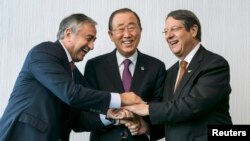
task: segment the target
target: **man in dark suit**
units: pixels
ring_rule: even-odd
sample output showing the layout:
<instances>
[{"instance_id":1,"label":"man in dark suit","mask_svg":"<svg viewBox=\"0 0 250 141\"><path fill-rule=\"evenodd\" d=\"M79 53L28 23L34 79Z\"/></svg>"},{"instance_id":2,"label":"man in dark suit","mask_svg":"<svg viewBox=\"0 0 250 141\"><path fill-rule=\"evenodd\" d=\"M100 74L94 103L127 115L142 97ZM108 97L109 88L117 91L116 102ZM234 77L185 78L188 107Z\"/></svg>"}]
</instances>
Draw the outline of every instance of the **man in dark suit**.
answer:
<instances>
[{"instance_id":1,"label":"man in dark suit","mask_svg":"<svg viewBox=\"0 0 250 141\"><path fill-rule=\"evenodd\" d=\"M10 97L9 102L0 121L0 141L62 141L65 137L64 132L65 127L72 126L67 124L70 118L70 106L84 110L92 109L90 110L100 113L105 114L109 108L119 108L120 105L133 104L142 101L139 97L133 93L127 93L119 94L92 90L84 87L78 83L78 79L83 77L77 68L72 65L71 61L75 62L82 61L85 55L88 51L93 49L94 42L96 38L96 22L84 14L74 14L63 19L60 25L57 37L58 37L58 41L54 42L44 42L31 49L27 56L23 66L16 81L13 91Z\"/></svg>"},{"instance_id":2,"label":"man in dark suit","mask_svg":"<svg viewBox=\"0 0 250 141\"><path fill-rule=\"evenodd\" d=\"M142 104L124 107L127 109L140 115L149 115L152 124L159 124L161 123L165 125L165 139L168 141L206 141L208 133L207 129L209 124L232 124L231 117L229 111L229 96L231 92L230 81L230 70L228 62L221 56L207 50L200 44L201 38L201 26L199 20L193 12L186 10L177 10L169 13L166 19L164 32L166 37L166 40L173 54L178 57L179 61L172 66L167 72L166 80L164 86L163 101L162 103ZM186 61L187 63L186 70L178 85L176 81L180 75L180 67L179 62Z\"/></svg>"},{"instance_id":3,"label":"man in dark suit","mask_svg":"<svg viewBox=\"0 0 250 141\"><path fill-rule=\"evenodd\" d=\"M122 74L124 67L123 61L128 58L131 62L129 69L132 75L132 83L129 91L132 91L139 95L144 101L151 102L160 101L162 97L162 93L160 92L163 82L165 78L165 67L164 63L157 59L142 53L137 49L140 40L142 28L138 15L130 9L124 8L114 11L111 15L109 21L109 31L108 33L111 39L115 44L116 48L115 50L107 54L102 55L89 60L88 61L85 68L84 78L85 82L84 85L87 87L99 90L107 91L111 91L120 93L125 91L122 81ZM90 141L119 141L124 134L127 135L127 141L147 141L149 140L146 134L134 136L131 135L129 131L127 131L125 126L120 124L118 125L114 125L110 122L104 118L102 118L103 123L110 126L107 126L91 133ZM150 125L149 121L145 117L142 122L146 121L148 125Z\"/></svg>"}]
</instances>

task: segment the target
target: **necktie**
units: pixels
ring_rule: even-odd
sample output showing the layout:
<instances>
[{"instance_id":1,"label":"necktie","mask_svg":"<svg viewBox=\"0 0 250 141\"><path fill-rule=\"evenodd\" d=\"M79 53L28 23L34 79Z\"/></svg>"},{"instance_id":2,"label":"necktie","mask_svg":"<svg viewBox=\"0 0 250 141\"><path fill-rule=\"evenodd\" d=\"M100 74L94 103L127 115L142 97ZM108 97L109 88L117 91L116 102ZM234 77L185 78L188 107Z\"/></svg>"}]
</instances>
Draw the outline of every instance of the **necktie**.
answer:
<instances>
[{"instance_id":1,"label":"necktie","mask_svg":"<svg viewBox=\"0 0 250 141\"><path fill-rule=\"evenodd\" d=\"M130 89L131 84L132 80L132 76L129 70L129 66L131 63L132 62L128 59L126 59L123 61L124 67L123 74L122 75L122 79L123 85L125 92L128 92Z\"/></svg>"},{"instance_id":2,"label":"necktie","mask_svg":"<svg viewBox=\"0 0 250 141\"><path fill-rule=\"evenodd\" d=\"M183 59L180 63L180 69L179 67L180 71L179 76L177 82L176 81L175 91L178 86L186 70L187 62L184 60Z\"/></svg>"},{"instance_id":3,"label":"necktie","mask_svg":"<svg viewBox=\"0 0 250 141\"><path fill-rule=\"evenodd\" d=\"M131 63L132 62L128 59L126 59L123 61L124 67L123 73L122 75L122 79L123 85L125 92L128 92L130 89L131 84L132 80L132 76L130 70L129 71L129 66ZM122 132L121 133L121 140L123 141L127 140L128 135L128 131L129 132L127 128Z\"/></svg>"},{"instance_id":4,"label":"necktie","mask_svg":"<svg viewBox=\"0 0 250 141\"><path fill-rule=\"evenodd\" d=\"M74 62L72 60L70 63L70 68L73 73L74 67Z\"/></svg>"}]
</instances>

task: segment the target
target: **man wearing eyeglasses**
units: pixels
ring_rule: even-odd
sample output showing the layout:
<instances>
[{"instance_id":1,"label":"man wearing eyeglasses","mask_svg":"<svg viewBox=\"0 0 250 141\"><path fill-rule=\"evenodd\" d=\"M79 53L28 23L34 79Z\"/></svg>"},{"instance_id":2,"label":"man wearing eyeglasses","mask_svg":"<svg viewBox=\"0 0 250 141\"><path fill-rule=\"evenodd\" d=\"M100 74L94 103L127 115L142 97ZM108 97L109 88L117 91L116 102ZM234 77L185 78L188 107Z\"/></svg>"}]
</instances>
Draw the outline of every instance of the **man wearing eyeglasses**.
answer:
<instances>
[{"instance_id":1,"label":"man wearing eyeglasses","mask_svg":"<svg viewBox=\"0 0 250 141\"><path fill-rule=\"evenodd\" d=\"M110 38L114 43L116 47L112 52L99 56L89 60L88 61L85 68L84 79L84 85L90 88L106 91L121 92L127 91L122 81L123 72L125 68L123 61L129 59L130 61L129 70L132 76L132 82L130 87L129 85L128 91L134 92L141 97L144 101L149 102L160 101L162 97L161 89L163 82L165 78L165 67L164 63L157 59L142 53L137 49L140 40L142 29L140 20L138 16L135 12L130 9L126 8L122 8L115 11L111 14L109 21L109 29L108 33ZM138 125L144 130L148 130L147 126L151 125L146 116L145 118L137 117L133 119L127 120L120 120L120 124L115 123L109 120L105 119L105 115L100 115L102 122L99 122L100 124L104 123L105 127L91 133L90 141L119 141L123 140L130 141L149 141L148 136L144 133L147 131L143 131L135 136L131 136L134 134L132 130L128 130L125 126L134 126ZM99 115L94 119L98 122ZM140 126L143 125L144 127Z\"/></svg>"},{"instance_id":2,"label":"man wearing eyeglasses","mask_svg":"<svg viewBox=\"0 0 250 141\"><path fill-rule=\"evenodd\" d=\"M82 110L90 110L99 113L106 114L109 108L119 108L123 105L127 105L142 102L141 98L131 92L124 93L120 94L93 90L85 87L81 85L79 79L83 77L78 69L71 62L77 62L82 61L85 55L94 48L94 42L96 38L96 22L89 17L83 14L73 14L61 20L57 36L58 40L55 42L43 42L32 48L29 52L17 79L8 104L3 115L0 120L0 141L58 141L69 140L65 130L73 126L67 122L70 121L71 106ZM83 123L85 129L89 129L88 122L84 120Z\"/></svg>"},{"instance_id":3,"label":"man wearing eyeglasses","mask_svg":"<svg viewBox=\"0 0 250 141\"><path fill-rule=\"evenodd\" d=\"M201 43L201 26L199 21L195 14L188 10L177 10L169 13L166 19L164 32L166 40L172 52L179 60L173 66L168 69L166 80L164 85L163 102L157 103L141 104L123 107L139 115L144 116L149 115L152 124L165 124L165 136L166 141L206 141L208 138L208 124L232 124L231 117L229 111L229 96L231 92L230 81L230 71L228 62L221 56L205 49ZM164 137L163 135L158 137Z\"/></svg>"}]
</instances>

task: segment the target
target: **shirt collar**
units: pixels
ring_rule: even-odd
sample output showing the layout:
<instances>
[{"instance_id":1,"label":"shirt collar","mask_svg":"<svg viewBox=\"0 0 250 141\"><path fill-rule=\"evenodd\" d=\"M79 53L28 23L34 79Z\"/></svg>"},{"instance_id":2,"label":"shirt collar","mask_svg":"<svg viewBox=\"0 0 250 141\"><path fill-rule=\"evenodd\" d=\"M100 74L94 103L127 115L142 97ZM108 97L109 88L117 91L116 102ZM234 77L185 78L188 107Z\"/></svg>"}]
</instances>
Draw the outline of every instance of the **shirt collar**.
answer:
<instances>
[{"instance_id":1,"label":"shirt collar","mask_svg":"<svg viewBox=\"0 0 250 141\"><path fill-rule=\"evenodd\" d=\"M65 51L69 62L73 61L72 60L72 59L69 52L68 51L61 41L59 40L60 43Z\"/></svg>"},{"instance_id":2,"label":"shirt collar","mask_svg":"<svg viewBox=\"0 0 250 141\"><path fill-rule=\"evenodd\" d=\"M134 54L128 58L127 58L123 56L117 51L116 50L116 55L119 67L121 65L125 59L127 59L131 60L132 64L135 65L136 63L136 62L138 55L138 51L136 50Z\"/></svg>"},{"instance_id":3,"label":"shirt collar","mask_svg":"<svg viewBox=\"0 0 250 141\"><path fill-rule=\"evenodd\" d=\"M201 43L198 43L191 51L185 58L184 60L188 63L188 66L189 64L196 53L200 47ZM180 59L179 62L181 61Z\"/></svg>"}]
</instances>

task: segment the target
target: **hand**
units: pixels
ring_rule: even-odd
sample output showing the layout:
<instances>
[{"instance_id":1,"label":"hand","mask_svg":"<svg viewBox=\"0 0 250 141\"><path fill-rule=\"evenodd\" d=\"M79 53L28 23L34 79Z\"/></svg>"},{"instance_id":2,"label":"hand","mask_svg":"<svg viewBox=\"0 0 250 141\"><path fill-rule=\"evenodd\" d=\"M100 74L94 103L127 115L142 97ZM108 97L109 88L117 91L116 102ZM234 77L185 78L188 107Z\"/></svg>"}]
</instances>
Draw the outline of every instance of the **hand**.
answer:
<instances>
[{"instance_id":1,"label":"hand","mask_svg":"<svg viewBox=\"0 0 250 141\"><path fill-rule=\"evenodd\" d=\"M119 120L119 123L124 125L128 128L132 135L137 135L138 133L139 128L140 130L140 122L138 118L134 118L132 119L123 119Z\"/></svg>"},{"instance_id":2,"label":"hand","mask_svg":"<svg viewBox=\"0 0 250 141\"><path fill-rule=\"evenodd\" d=\"M131 112L125 109L109 109L107 113L107 118L117 119L121 119L132 118L134 117L134 114Z\"/></svg>"},{"instance_id":3,"label":"hand","mask_svg":"<svg viewBox=\"0 0 250 141\"><path fill-rule=\"evenodd\" d=\"M136 117L132 119L126 120L128 119L122 120L120 120L120 123L125 125L128 128L132 135L140 135L145 134L149 132L149 128L148 124L144 121L142 117L136 116L138 117Z\"/></svg>"},{"instance_id":4,"label":"hand","mask_svg":"<svg viewBox=\"0 0 250 141\"><path fill-rule=\"evenodd\" d=\"M142 103L145 103L141 98L134 93L132 92L126 92L121 94L120 93L121 98L121 102L122 106L130 105Z\"/></svg>"},{"instance_id":5,"label":"hand","mask_svg":"<svg viewBox=\"0 0 250 141\"><path fill-rule=\"evenodd\" d=\"M149 115L149 105L148 105L144 103L140 104L136 104L128 106L121 107L128 110L138 115L143 116Z\"/></svg>"},{"instance_id":6,"label":"hand","mask_svg":"<svg viewBox=\"0 0 250 141\"><path fill-rule=\"evenodd\" d=\"M138 118L140 119L140 125L141 125L138 131L137 135L146 134L150 133L149 132L149 126L147 122L146 123L142 117Z\"/></svg>"}]
</instances>

